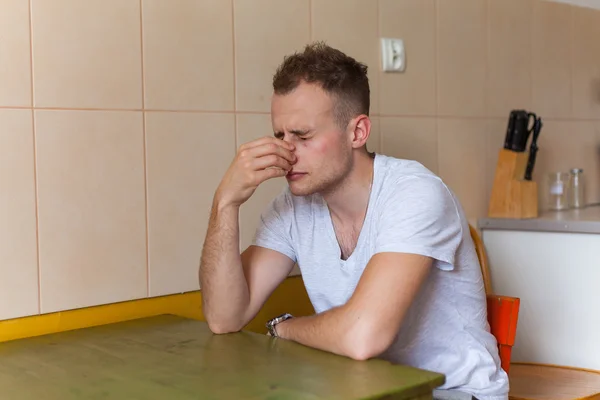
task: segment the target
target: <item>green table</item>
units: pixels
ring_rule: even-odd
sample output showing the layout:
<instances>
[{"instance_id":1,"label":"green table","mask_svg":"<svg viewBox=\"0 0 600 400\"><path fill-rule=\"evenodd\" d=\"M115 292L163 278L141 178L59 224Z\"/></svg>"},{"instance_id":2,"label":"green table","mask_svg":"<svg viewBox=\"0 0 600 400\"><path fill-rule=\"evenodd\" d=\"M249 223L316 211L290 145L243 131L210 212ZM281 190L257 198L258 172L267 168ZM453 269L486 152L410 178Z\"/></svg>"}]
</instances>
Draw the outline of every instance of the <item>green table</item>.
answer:
<instances>
[{"instance_id":1,"label":"green table","mask_svg":"<svg viewBox=\"0 0 600 400\"><path fill-rule=\"evenodd\" d=\"M247 399L431 399L432 389L444 383L443 375L403 366L393 365L382 360L356 361L280 339L250 332L243 332L224 335L212 335L205 322L165 315L25 339L0 344L0 398L16 400L124 399L128 400Z\"/></svg>"}]
</instances>

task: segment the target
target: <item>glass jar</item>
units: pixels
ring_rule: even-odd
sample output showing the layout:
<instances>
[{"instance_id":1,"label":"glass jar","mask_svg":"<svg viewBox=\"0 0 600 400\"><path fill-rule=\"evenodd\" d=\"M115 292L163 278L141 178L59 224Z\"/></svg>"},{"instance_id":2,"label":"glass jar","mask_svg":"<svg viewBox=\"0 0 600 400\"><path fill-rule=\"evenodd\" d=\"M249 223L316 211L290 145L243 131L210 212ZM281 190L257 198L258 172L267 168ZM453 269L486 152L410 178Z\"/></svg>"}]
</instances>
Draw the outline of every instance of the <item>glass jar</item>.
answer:
<instances>
[{"instance_id":1,"label":"glass jar","mask_svg":"<svg viewBox=\"0 0 600 400\"><path fill-rule=\"evenodd\" d=\"M570 174L565 172L553 172L548 174L547 179L547 208L550 210L563 210L569 208L568 187L570 179Z\"/></svg>"},{"instance_id":2,"label":"glass jar","mask_svg":"<svg viewBox=\"0 0 600 400\"><path fill-rule=\"evenodd\" d=\"M583 208L585 205L585 184L583 172L583 169L578 168L574 168L570 170L568 197L568 199L570 208Z\"/></svg>"}]
</instances>

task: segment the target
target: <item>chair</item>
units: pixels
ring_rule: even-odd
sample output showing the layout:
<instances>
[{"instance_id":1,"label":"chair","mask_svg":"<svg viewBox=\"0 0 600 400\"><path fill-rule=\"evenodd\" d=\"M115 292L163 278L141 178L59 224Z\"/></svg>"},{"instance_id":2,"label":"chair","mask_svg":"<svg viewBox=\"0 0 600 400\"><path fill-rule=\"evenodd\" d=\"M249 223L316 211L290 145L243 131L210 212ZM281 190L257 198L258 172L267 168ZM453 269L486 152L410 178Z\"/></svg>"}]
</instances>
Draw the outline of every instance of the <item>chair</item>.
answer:
<instances>
[{"instance_id":1,"label":"chair","mask_svg":"<svg viewBox=\"0 0 600 400\"><path fill-rule=\"evenodd\" d=\"M508 373L510 372L511 351L515 340L520 302L520 298L496 295L492 293L491 279L489 270L487 257L483 243L478 233L473 226L469 225L470 229L470 233L474 243L483 277L485 290L487 297L487 310L491 333L497 338L498 345L502 368Z\"/></svg>"},{"instance_id":2,"label":"chair","mask_svg":"<svg viewBox=\"0 0 600 400\"><path fill-rule=\"evenodd\" d=\"M515 339L520 302L519 298L503 296L493 294L487 256L484 245L476 229L470 225L470 233L474 243L482 272L487 299L488 319L492 334L497 338L502 367L509 375L510 383L509 399L514 400L571 400L600 400L600 371L595 371L561 366L527 363L511 363L511 352Z\"/></svg>"}]
</instances>

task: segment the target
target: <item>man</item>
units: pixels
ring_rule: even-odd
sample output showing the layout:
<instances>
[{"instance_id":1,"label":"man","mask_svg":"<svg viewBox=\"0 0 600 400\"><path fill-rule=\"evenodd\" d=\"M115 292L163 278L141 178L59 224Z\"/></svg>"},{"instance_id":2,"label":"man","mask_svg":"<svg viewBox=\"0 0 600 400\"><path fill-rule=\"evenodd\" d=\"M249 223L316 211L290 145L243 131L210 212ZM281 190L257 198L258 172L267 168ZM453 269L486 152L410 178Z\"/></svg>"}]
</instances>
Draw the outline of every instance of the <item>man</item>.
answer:
<instances>
[{"instance_id":1,"label":"man","mask_svg":"<svg viewBox=\"0 0 600 400\"><path fill-rule=\"evenodd\" d=\"M200 274L204 314L211 330L217 334L239 331L253 318L273 291L288 275L297 261L316 315L295 318L288 315L269 322L271 335L358 360L376 357L445 374L447 382L440 388L482 400L507 399L508 379L500 364L496 343L487 326L485 293L477 257L463 210L454 195L438 177L417 162L369 153L365 147L372 127L369 117L369 85L366 66L322 43L316 43L285 59L274 76L271 115L275 137L265 137L242 145L216 191L201 261ZM239 254L239 208L265 179L286 176L289 185L264 211L252 246ZM441 390L435 394L440 397L450 393Z\"/></svg>"}]
</instances>

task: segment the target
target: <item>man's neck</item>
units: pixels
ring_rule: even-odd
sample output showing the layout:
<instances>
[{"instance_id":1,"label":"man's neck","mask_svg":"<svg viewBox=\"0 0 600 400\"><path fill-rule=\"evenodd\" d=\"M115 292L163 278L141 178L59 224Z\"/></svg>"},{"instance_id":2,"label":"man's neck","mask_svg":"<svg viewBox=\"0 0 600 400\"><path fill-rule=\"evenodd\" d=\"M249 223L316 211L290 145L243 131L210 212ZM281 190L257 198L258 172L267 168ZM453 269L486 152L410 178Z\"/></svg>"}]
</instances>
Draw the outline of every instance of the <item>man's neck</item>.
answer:
<instances>
[{"instance_id":1,"label":"man's neck","mask_svg":"<svg viewBox=\"0 0 600 400\"><path fill-rule=\"evenodd\" d=\"M323 197L327 203L331 214L335 219L343 221L352 221L358 219L362 220L366 212L369 200L374 173L374 159L370 153L362 152L356 156L355 164L353 168L345 179L333 190L327 193L323 193Z\"/></svg>"}]
</instances>

